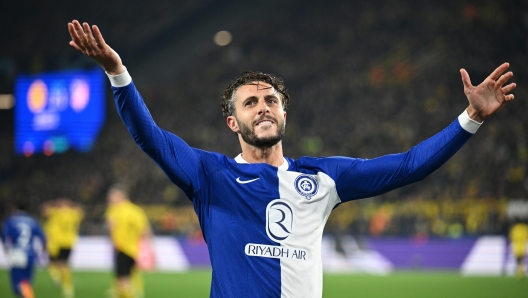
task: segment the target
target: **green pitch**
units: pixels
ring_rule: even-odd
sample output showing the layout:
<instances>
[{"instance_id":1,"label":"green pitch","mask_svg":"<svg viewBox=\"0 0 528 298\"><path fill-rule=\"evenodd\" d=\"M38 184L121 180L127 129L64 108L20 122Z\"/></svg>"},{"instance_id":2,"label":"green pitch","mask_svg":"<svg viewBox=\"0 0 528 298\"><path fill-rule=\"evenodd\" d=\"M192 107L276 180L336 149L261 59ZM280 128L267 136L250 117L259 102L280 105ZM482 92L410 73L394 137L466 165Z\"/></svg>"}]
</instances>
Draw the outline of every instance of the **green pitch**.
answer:
<instances>
[{"instance_id":1,"label":"green pitch","mask_svg":"<svg viewBox=\"0 0 528 298\"><path fill-rule=\"evenodd\" d=\"M332 298L336 297L352 297L371 298L380 297L401 298L423 297L436 298L477 297L481 298L492 297L527 297L528 289L528 279L518 281L512 277L462 277L456 273L420 272L395 273L387 276L376 276L360 274L324 274L324 297ZM185 273L145 273L146 297L209 297L210 276L211 272L207 270L195 270ZM76 287L76 298L107 298L107 291L111 287L112 275L108 272L74 272L74 279ZM37 298L48 298L61 297L60 290L54 286L45 271L39 270L36 276L34 289ZM0 297L13 297L10 293L8 279L8 273L4 270L0 270Z\"/></svg>"}]
</instances>

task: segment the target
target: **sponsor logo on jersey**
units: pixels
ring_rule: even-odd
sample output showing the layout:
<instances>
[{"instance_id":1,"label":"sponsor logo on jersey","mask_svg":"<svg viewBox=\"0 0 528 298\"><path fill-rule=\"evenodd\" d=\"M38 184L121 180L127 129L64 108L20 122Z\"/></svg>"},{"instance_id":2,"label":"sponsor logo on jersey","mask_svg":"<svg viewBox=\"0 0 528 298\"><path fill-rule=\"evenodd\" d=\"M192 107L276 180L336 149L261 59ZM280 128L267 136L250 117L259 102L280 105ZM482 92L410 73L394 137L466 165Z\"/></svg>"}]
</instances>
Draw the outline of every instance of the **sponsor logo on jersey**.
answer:
<instances>
[{"instance_id":1,"label":"sponsor logo on jersey","mask_svg":"<svg viewBox=\"0 0 528 298\"><path fill-rule=\"evenodd\" d=\"M311 198L317 194L318 190L318 185L317 180L310 175L304 174L300 174L295 180L294 185L296 190L300 195L305 197L307 200L311 200Z\"/></svg>"},{"instance_id":2,"label":"sponsor logo on jersey","mask_svg":"<svg viewBox=\"0 0 528 298\"><path fill-rule=\"evenodd\" d=\"M251 256L265 257L270 258L291 259L300 260L302 261L307 260L308 255L306 250L302 249L283 246L275 246L260 244L248 243L245 247L245 251L246 255Z\"/></svg>"},{"instance_id":3,"label":"sponsor logo on jersey","mask_svg":"<svg viewBox=\"0 0 528 298\"><path fill-rule=\"evenodd\" d=\"M294 217L293 210L287 201L280 199L276 199L269 203L266 209L266 231L269 238L275 242L280 243L286 240L293 232L293 223Z\"/></svg>"}]
</instances>

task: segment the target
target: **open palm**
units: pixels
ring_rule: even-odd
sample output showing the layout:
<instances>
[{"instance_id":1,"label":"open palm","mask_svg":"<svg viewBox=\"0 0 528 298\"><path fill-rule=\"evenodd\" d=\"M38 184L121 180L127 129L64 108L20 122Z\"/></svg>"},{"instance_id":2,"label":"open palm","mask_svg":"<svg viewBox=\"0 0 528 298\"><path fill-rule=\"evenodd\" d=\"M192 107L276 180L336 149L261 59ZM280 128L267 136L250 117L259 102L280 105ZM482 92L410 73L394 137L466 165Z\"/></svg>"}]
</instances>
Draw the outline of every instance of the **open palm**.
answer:
<instances>
[{"instance_id":1,"label":"open palm","mask_svg":"<svg viewBox=\"0 0 528 298\"><path fill-rule=\"evenodd\" d=\"M514 99L514 95L509 93L516 87L516 83L511 83L505 86L502 86L514 75L511 71L504 73L509 66L509 63L503 63L488 76L482 83L477 86L472 85L469 75L465 69L460 70L464 87L464 91L470 104L470 108L475 111L475 121L482 122L500 109L505 103Z\"/></svg>"},{"instance_id":2,"label":"open palm","mask_svg":"<svg viewBox=\"0 0 528 298\"><path fill-rule=\"evenodd\" d=\"M81 25L77 20L74 20L70 23L68 23L68 28L71 38L70 45L92 59L97 63L108 73L113 75L122 73L124 70L120 56L107 44L106 44L98 27L95 25L91 26L86 22Z\"/></svg>"}]
</instances>

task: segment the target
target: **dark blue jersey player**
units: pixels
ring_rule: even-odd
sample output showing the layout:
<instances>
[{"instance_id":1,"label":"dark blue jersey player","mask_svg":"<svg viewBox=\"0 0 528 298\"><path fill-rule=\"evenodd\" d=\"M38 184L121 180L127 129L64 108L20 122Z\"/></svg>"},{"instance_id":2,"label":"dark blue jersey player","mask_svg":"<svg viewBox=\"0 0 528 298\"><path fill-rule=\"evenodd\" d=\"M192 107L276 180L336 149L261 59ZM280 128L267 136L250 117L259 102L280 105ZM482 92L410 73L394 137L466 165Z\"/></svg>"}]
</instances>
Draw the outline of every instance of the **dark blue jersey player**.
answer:
<instances>
[{"instance_id":1,"label":"dark blue jersey player","mask_svg":"<svg viewBox=\"0 0 528 298\"><path fill-rule=\"evenodd\" d=\"M74 21L68 25L72 39L71 45L99 63L109 75L118 111L134 140L165 172L170 179L183 190L194 205L209 250L213 271L212 276L211 297L322 297L321 239L324 225L331 211L339 204L347 201L375 196L422 179L446 162L476 132L481 122L514 97L509 92L515 88L515 84L504 85L512 76L511 72L504 73L509 66L506 62L498 68L480 85L473 87L466 71L460 70L469 106L458 118L442 131L404 153L385 156L369 160L343 157L305 157L295 160L283 156L281 140L285 130L286 112L289 96L281 79L274 76L257 72L249 72L234 81L224 93L222 108L228 127L238 135L242 153L233 159L224 155L192 148L176 135L159 128L153 120L131 78L118 55L105 43L98 28Z\"/></svg>"},{"instance_id":2,"label":"dark blue jersey player","mask_svg":"<svg viewBox=\"0 0 528 298\"><path fill-rule=\"evenodd\" d=\"M45 246L45 238L41 228L37 221L27 213L24 205L19 204L13 209L13 214L4 221L2 227L1 239L5 250L10 269L10 279L12 289L16 296L26 298L33 298L32 282L34 267L37 255L35 248L35 240L39 240L43 249Z\"/></svg>"}]
</instances>

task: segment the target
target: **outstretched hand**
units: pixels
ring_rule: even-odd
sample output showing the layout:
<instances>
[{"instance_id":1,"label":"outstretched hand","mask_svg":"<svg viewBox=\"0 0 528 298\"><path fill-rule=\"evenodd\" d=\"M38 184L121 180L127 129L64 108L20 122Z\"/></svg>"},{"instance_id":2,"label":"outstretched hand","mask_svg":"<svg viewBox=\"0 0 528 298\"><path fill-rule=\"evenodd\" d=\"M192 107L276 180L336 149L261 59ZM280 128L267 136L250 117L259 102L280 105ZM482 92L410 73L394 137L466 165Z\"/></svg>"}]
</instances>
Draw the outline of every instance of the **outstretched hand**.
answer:
<instances>
[{"instance_id":1,"label":"outstretched hand","mask_svg":"<svg viewBox=\"0 0 528 298\"><path fill-rule=\"evenodd\" d=\"M503 63L488 76L482 83L477 86L472 85L469 75L465 69L460 70L464 87L464 92L468 99L470 105L467 110L470 117L477 122L482 122L489 117L498 111L505 103L514 99L514 95L509 93L516 88L516 84L513 83L503 86L513 75L511 71L504 73L509 68L509 63Z\"/></svg>"},{"instance_id":2,"label":"outstretched hand","mask_svg":"<svg viewBox=\"0 0 528 298\"><path fill-rule=\"evenodd\" d=\"M74 20L70 23L68 23L68 30L72 39L69 44L84 54L92 59L102 67L108 74L115 75L123 73L125 70L120 57L111 47L106 44L98 27L94 25L90 28L89 24L85 22L81 25L77 20Z\"/></svg>"}]
</instances>

